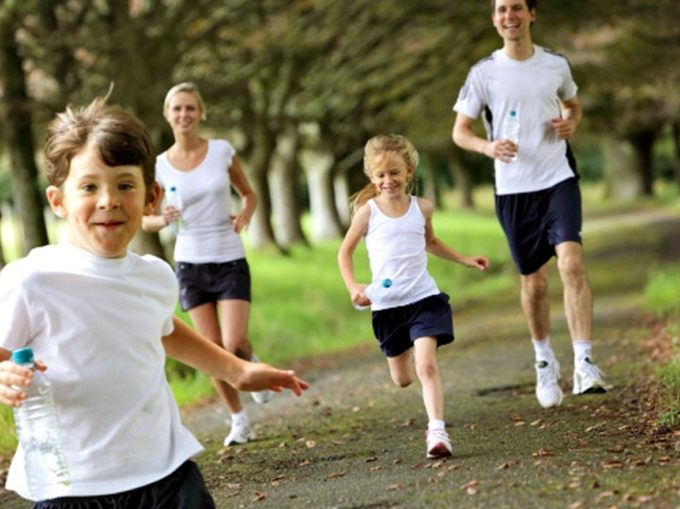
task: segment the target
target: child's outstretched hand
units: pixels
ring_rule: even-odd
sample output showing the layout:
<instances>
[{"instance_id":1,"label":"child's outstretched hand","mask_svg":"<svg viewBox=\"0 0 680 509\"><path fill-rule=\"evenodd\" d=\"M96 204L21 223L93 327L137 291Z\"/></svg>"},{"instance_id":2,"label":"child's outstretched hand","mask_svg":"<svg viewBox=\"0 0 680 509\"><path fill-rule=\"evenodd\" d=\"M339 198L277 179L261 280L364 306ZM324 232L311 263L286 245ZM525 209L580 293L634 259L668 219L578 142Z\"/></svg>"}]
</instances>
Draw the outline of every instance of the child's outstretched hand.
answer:
<instances>
[{"instance_id":1,"label":"child's outstretched hand","mask_svg":"<svg viewBox=\"0 0 680 509\"><path fill-rule=\"evenodd\" d=\"M466 259L465 265L470 268L476 268L482 271L486 271L489 266L489 260L482 256L473 256Z\"/></svg>"},{"instance_id":2,"label":"child's outstretched hand","mask_svg":"<svg viewBox=\"0 0 680 509\"><path fill-rule=\"evenodd\" d=\"M247 362L247 367L243 370L235 384L235 388L239 390L253 392L260 391L268 389L277 392L282 392L285 388L293 391L297 396L301 395L303 390L310 388L308 383L296 377L294 371L290 370L280 370L268 365L264 363L257 363Z\"/></svg>"},{"instance_id":3,"label":"child's outstretched hand","mask_svg":"<svg viewBox=\"0 0 680 509\"><path fill-rule=\"evenodd\" d=\"M25 392L21 390L17 390L12 387L20 387L25 388L29 386L33 375L31 370L8 360L0 363L0 403L16 408L20 407L27 396ZM36 367L42 371L47 369L45 365L40 361L36 361Z\"/></svg>"}]
</instances>

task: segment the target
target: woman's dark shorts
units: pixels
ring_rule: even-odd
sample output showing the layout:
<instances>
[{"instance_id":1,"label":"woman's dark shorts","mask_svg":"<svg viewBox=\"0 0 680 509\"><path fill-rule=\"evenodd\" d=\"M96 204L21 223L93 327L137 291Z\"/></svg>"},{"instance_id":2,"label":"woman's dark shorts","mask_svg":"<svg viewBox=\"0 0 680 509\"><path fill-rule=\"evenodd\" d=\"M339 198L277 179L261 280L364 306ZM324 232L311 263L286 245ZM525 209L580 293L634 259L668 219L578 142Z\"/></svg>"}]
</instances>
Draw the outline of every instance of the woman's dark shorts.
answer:
<instances>
[{"instance_id":1,"label":"woman's dark shorts","mask_svg":"<svg viewBox=\"0 0 680 509\"><path fill-rule=\"evenodd\" d=\"M496 212L507 239L515 263L521 275L528 275L537 271L555 255L555 245L570 241L582 243L581 233L582 225L582 207L580 190L577 178L571 178L548 189L536 192L496 196Z\"/></svg>"},{"instance_id":2,"label":"woman's dark shorts","mask_svg":"<svg viewBox=\"0 0 680 509\"><path fill-rule=\"evenodd\" d=\"M454 338L452 311L449 302L449 296L443 292L408 305L372 312L372 318L373 330L383 352L387 357L395 357L410 349L413 345L414 341L423 337L436 337L438 347L452 342Z\"/></svg>"},{"instance_id":3,"label":"woman's dark shorts","mask_svg":"<svg viewBox=\"0 0 680 509\"><path fill-rule=\"evenodd\" d=\"M86 497L64 497L35 503L32 509L180 509L215 509L215 503L206 486L202 475L197 465L189 459L170 475L151 484L125 492L109 495Z\"/></svg>"},{"instance_id":4,"label":"woman's dark shorts","mask_svg":"<svg viewBox=\"0 0 680 509\"><path fill-rule=\"evenodd\" d=\"M179 285L180 295L179 299L182 311L186 311L202 304L226 300L240 300L251 301L251 279L248 262L244 258L228 262L195 264L183 262L177 262L175 270Z\"/></svg>"}]
</instances>

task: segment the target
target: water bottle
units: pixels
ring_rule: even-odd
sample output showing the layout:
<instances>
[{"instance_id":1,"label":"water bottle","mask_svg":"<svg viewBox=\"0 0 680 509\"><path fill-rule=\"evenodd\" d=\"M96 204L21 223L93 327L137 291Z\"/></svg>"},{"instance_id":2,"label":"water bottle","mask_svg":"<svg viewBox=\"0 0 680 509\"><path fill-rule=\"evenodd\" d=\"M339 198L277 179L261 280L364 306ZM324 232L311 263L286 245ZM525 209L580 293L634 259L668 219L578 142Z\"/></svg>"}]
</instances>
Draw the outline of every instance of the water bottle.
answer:
<instances>
[{"instance_id":1,"label":"water bottle","mask_svg":"<svg viewBox=\"0 0 680 509\"><path fill-rule=\"evenodd\" d=\"M520 125L519 120L517 116L516 111L511 110L503 123L501 131L501 139L509 140L518 145L519 141ZM513 162L517 160L517 152L510 158L510 162Z\"/></svg>"},{"instance_id":2,"label":"water bottle","mask_svg":"<svg viewBox=\"0 0 680 509\"><path fill-rule=\"evenodd\" d=\"M33 370L33 377L29 387L15 388L26 392L28 397L23 402L20 408L13 409L17 434L24 456L26 478L29 492L33 499L39 501L66 496L70 493L72 485L70 475L60 443L60 430L55 409L51 385L42 372L35 369L33 349L29 347L13 351L12 358L13 362Z\"/></svg>"},{"instance_id":3,"label":"water bottle","mask_svg":"<svg viewBox=\"0 0 680 509\"><path fill-rule=\"evenodd\" d=\"M170 186L167 196L167 205L171 205L177 209L181 213L183 206L181 198L175 186ZM171 222L169 226L173 235L177 235L181 229L182 225L182 221L180 216L176 221Z\"/></svg>"},{"instance_id":4,"label":"water bottle","mask_svg":"<svg viewBox=\"0 0 680 509\"><path fill-rule=\"evenodd\" d=\"M392 286L392 280L389 278L385 278L379 283L375 281L370 284L366 286L363 293L373 302L375 302L383 297L388 289ZM361 306L354 304L355 309L362 311L370 308L370 306Z\"/></svg>"}]
</instances>

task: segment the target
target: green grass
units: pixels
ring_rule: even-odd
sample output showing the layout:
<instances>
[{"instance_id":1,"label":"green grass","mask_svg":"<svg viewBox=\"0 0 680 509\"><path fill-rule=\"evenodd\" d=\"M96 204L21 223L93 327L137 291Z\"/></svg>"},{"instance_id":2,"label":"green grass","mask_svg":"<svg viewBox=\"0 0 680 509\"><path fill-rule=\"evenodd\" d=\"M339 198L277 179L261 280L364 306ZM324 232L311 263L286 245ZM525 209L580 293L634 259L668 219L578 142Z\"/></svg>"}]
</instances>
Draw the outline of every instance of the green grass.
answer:
<instances>
[{"instance_id":1,"label":"green grass","mask_svg":"<svg viewBox=\"0 0 680 509\"><path fill-rule=\"evenodd\" d=\"M674 427L680 424L680 346L678 338L680 334L680 268L675 264L651 272L645 292L645 306L650 313L665 323L665 331L671 338L673 350L673 354L670 360L655 370L655 376L661 386L657 396L660 408L658 419L660 425Z\"/></svg>"}]
</instances>

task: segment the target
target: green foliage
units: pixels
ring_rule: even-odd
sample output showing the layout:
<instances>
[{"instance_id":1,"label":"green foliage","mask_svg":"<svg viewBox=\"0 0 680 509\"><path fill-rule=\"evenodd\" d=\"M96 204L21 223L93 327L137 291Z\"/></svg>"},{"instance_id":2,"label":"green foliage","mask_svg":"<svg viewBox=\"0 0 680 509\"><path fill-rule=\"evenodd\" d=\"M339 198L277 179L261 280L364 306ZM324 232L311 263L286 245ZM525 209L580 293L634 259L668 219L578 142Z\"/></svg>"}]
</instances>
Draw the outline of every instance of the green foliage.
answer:
<instances>
[{"instance_id":1,"label":"green foliage","mask_svg":"<svg viewBox=\"0 0 680 509\"><path fill-rule=\"evenodd\" d=\"M678 343L678 336L680 332L680 266L669 266L653 271L649 277L649 281L645 290L645 306L657 319L665 321L667 325L665 331L672 338L674 353L669 362L662 365L655 370L655 376L661 387L657 395L658 400L661 410L658 416L659 425L674 427L680 424L680 351Z\"/></svg>"},{"instance_id":2,"label":"green foliage","mask_svg":"<svg viewBox=\"0 0 680 509\"><path fill-rule=\"evenodd\" d=\"M659 269L652 272L649 277L649 281L645 290L645 307L649 311L658 319L666 319L672 316L680 316L680 267L676 266L670 266L663 269Z\"/></svg>"},{"instance_id":3,"label":"green foliage","mask_svg":"<svg viewBox=\"0 0 680 509\"><path fill-rule=\"evenodd\" d=\"M659 402L662 409L659 414L658 421L660 425L673 428L680 424L680 348L678 342L678 335L680 331L680 326L678 322L680 313L675 315L674 323L667 328L672 337L674 353L669 362L656 369L655 374L662 388L658 395Z\"/></svg>"},{"instance_id":4,"label":"green foliage","mask_svg":"<svg viewBox=\"0 0 680 509\"><path fill-rule=\"evenodd\" d=\"M0 454L7 454L14 450L17 444L14 422L13 413L11 408L5 405L0 405L0 430L4 430L0 434Z\"/></svg>"}]
</instances>

